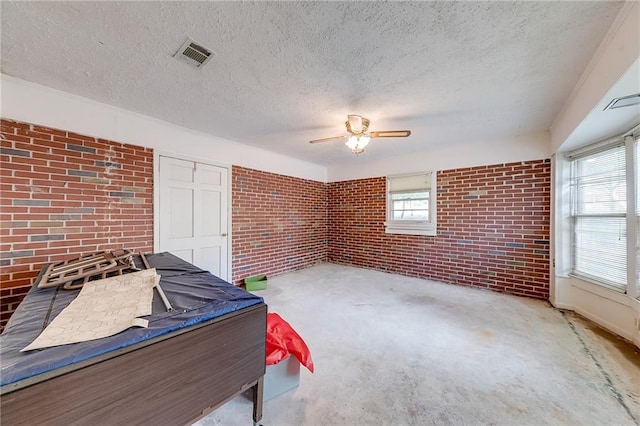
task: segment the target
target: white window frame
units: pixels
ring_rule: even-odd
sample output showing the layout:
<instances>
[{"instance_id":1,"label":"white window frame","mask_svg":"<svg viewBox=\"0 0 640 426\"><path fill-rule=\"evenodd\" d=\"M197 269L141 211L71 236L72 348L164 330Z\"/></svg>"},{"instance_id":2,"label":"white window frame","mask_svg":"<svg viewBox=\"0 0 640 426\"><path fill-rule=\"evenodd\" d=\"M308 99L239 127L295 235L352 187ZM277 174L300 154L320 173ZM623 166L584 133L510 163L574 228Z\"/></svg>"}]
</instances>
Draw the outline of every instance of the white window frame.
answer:
<instances>
[{"instance_id":1,"label":"white window frame","mask_svg":"<svg viewBox=\"0 0 640 426\"><path fill-rule=\"evenodd\" d=\"M571 249L571 266L569 275L628 295L634 298L640 297L640 291L638 279L639 274L638 249L638 233L640 233L640 221L638 217L636 194L639 194L638 183L638 175L640 171L636 170L638 163L636 157L638 153L638 133L632 135L628 134L587 146L567 154L565 157L573 169L573 161L600 152L607 151L623 144L626 167L626 237L627 241L626 252L626 259L627 277L624 289L612 285L604 280L582 274L574 269L573 261L575 255L573 243ZM572 220L571 239L575 238L573 226L574 222L573 210L571 216Z\"/></svg>"},{"instance_id":2,"label":"white window frame","mask_svg":"<svg viewBox=\"0 0 640 426\"><path fill-rule=\"evenodd\" d=\"M386 213L385 232L389 234L404 234L415 235L436 236L437 228L437 212L436 206L437 186L436 171L428 171L426 172L387 176L386 181ZM391 180L398 178L416 177L414 176L425 176L430 186L425 185L423 189L416 189L416 192L427 190L429 191L429 216L428 220L393 220L393 214L390 185Z\"/></svg>"}]
</instances>

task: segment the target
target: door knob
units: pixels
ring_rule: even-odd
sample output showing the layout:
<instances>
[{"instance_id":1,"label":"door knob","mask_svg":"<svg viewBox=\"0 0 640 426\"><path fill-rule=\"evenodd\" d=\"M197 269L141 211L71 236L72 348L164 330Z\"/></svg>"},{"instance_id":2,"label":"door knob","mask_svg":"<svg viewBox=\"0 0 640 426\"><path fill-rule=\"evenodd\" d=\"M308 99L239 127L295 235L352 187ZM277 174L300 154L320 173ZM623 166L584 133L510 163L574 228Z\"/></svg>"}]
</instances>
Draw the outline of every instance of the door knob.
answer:
<instances>
[{"instance_id":1,"label":"door knob","mask_svg":"<svg viewBox=\"0 0 640 426\"><path fill-rule=\"evenodd\" d=\"M227 235L227 233L222 233L221 236L226 237Z\"/></svg>"}]
</instances>

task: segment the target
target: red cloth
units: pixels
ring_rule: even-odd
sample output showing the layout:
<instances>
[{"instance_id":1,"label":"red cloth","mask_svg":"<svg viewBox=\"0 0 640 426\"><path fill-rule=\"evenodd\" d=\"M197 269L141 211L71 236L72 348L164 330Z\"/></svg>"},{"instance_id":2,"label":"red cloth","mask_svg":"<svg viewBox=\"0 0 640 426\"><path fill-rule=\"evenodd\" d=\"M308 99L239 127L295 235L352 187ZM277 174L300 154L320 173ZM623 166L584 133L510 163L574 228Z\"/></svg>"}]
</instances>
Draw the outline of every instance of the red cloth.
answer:
<instances>
[{"instance_id":1,"label":"red cloth","mask_svg":"<svg viewBox=\"0 0 640 426\"><path fill-rule=\"evenodd\" d=\"M283 319L276 313L267 313L267 320L266 349L266 365L274 365L285 359L292 353L299 361L303 365L313 374L314 367L310 352L306 344L296 331Z\"/></svg>"}]
</instances>

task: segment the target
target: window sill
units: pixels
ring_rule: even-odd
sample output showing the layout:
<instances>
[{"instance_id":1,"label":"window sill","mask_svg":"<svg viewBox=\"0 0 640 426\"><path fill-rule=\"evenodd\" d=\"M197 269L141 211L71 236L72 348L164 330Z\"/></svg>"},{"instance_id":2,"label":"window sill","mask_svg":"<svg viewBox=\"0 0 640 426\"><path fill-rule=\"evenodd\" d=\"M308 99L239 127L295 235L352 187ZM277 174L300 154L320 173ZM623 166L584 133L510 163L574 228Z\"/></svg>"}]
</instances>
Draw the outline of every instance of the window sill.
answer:
<instances>
[{"instance_id":1,"label":"window sill","mask_svg":"<svg viewBox=\"0 0 640 426\"><path fill-rule=\"evenodd\" d=\"M617 293L626 294L626 286L609 283L586 274L582 274L573 272L570 272L568 275L573 278L575 278L598 286L602 288L617 292Z\"/></svg>"},{"instance_id":2,"label":"window sill","mask_svg":"<svg viewBox=\"0 0 640 426\"><path fill-rule=\"evenodd\" d=\"M627 294L605 286L571 275L566 285L571 285L573 293L572 297L571 310L575 310L575 305L583 306L585 303L581 303L582 297L578 294L583 293L587 293L619 304L625 306L635 305L636 307L640 308L640 304L633 298ZM596 303L592 306L598 306Z\"/></svg>"},{"instance_id":3,"label":"window sill","mask_svg":"<svg viewBox=\"0 0 640 426\"><path fill-rule=\"evenodd\" d=\"M436 236L436 224L401 224L395 223L385 222L385 233L390 234L398 234L417 235L432 236Z\"/></svg>"}]
</instances>

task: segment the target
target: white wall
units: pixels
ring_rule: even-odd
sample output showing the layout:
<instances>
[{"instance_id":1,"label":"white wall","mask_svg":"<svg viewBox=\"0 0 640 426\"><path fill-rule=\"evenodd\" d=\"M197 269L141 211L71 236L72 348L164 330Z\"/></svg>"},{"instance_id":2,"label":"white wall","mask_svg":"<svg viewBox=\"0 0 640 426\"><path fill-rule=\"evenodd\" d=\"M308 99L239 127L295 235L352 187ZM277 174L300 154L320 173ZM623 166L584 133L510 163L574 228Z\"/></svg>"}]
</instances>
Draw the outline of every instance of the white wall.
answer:
<instances>
[{"instance_id":1,"label":"white wall","mask_svg":"<svg viewBox=\"0 0 640 426\"><path fill-rule=\"evenodd\" d=\"M153 148L165 154L187 155L205 162L240 166L307 179L326 182L327 172L325 167L209 135L119 108L8 76L3 74L0 79L1 101L0 115L4 118L17 120L129 144Z\"/></svg>"},{"instance_id":2,"label":"white wall","mask_svg":"<svg viewBox=\"0 0 640 426\"><path fill-rule=\"evenodd\" d=\"M328 181L332 182L362 178L375 177L396 174L450 169L533 160L538 160L551 157L549 132L547 132L513 138L508 140L499 140L483 141L471 140L467 143L432 150L427 152L386 158L380 160L347 167L333 166L328 168Z\"/></svg>"}]
</instances>

